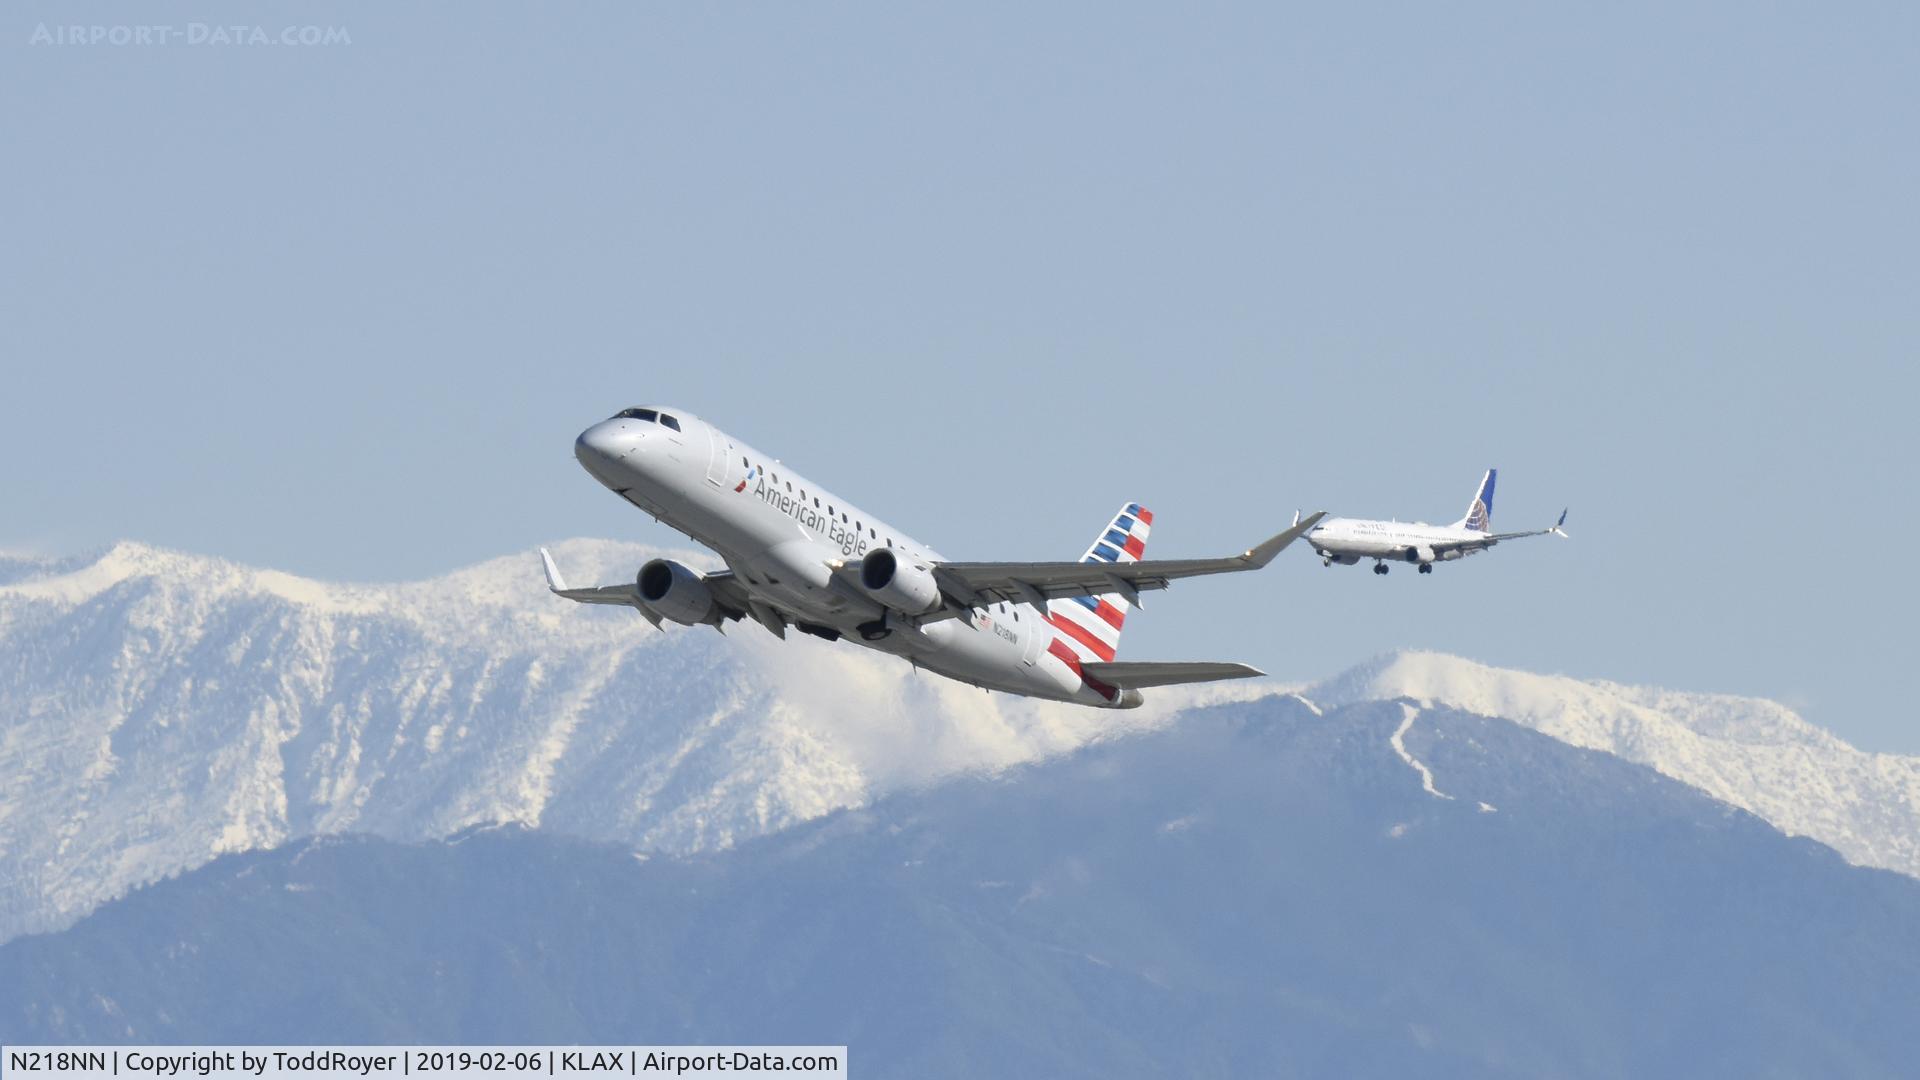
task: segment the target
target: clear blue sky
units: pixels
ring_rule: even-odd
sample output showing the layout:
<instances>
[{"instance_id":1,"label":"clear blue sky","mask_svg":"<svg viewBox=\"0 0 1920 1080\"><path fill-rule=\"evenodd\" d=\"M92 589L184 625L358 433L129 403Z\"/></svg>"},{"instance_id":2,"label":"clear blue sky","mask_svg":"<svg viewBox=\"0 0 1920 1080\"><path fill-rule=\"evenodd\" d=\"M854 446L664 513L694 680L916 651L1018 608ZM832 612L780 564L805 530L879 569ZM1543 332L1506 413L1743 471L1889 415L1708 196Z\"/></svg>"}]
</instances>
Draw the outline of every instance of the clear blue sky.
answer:
<instances>
[{"instance_id":1,"label":"clear blue sky","mask_svg":"<svg viewBox=\"0 0 1920 1080\"><path fill-rule=\"evenodd\" d=\"M1425 577L1326 569L1299 551L1256 579L1193 583L1150 601L1122 650L1133 658L1235 658L1305 679L1397 646L1435 647L1502 665L1780 698L1866 747L1920 753L1920 723L1903 688L1916 639L1915 360L1920 357L1920 21L1911 5L1387 6L717 4L276 6L22 3L0 17L5 160L0 239L0 545L73 552L125 536L333 579L414 578L572 534L677 541L606 493L571 461L573 434L623 405L668 400L705 415L958 558L1057 557L1076 553L1119 502L1136 498L1158 511L1153 555L1234 551L1285 525L1295 507L1452 521L1487 464L1501 466L1497 526L1541 526L1570 504L1572 541L1531 540ZM315 47L33 45L38 24L306 24L346 27L351 44Z\"/></svg>"}]
</instances>

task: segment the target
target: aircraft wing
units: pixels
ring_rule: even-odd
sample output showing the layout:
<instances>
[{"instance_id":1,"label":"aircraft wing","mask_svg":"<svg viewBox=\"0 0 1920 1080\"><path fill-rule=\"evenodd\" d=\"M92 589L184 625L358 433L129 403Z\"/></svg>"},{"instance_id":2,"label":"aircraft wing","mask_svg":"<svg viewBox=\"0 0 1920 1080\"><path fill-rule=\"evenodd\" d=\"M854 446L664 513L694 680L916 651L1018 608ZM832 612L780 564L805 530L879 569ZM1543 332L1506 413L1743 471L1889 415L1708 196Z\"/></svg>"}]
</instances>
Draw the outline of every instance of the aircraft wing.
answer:
<instances>
[{"instance_id":1,"label":"aircraft wing","mask_svg":"<svg viewBox=\"0 0 1920 1080\"><path fill-rule=\"evenodd\" d=\"M1117 688L1142 688L1263 676L1265 672L1244 664L1225 662L1083 662L1079 667L1085 676Z\"/></svg>"},{"instance_id":2,"label":"aircraft wing","mask_svg":"<svg viewBox=\"0 0 1920 1080\"><path fill-rule=\"evenodd\" d=\"M704 573L703 579L728 617L738 619L747 615L752 604L745 584L739 580L731 570Z\"/></svg>"},{"instance_id":3,"label":"aircraft wing","mask_svg":"<svg viewBox=\"0 0 1920 1080\"><path fill-rule=\"evenodd\" d=\"M1538 535L1553 534L1566 537L1563 528L1567 515L1567 510L1564 508L1555 525L1544 529L1496 534L1488 539L1496 541L1512 539Z\"/></svg>"},{"instance_id":4,"label":"aircraft wing","mask_svg":"<svg viewBox=\"0 0 1920 1080\"><path fill-rule=\"evenodd\" d=\"M1539 535L1553 534L1566 537L1563 527L1568 513L1564 508L1562 513L1554 526L1542 529L1493 534L1471 540L1452 542L1444 542L1432 545L1436 551L1456 550L1471 551L1482 550L1502 541Z\"/></svg>"},{"instance_id":5,"label":"aircraft wing","mask_svg":"<svg viewBox=\"0 0 1920 1080\"><path fill-rule=\"evenodd\" d=\"M1163 589L1178 578L1255 570L1267 566L1280 551L1313 528L1326 514L1317 512L1302 519L1288 529L1242 553L1224 558L1147 560L1126 563L1088 562L952 562L934 564L933 572L950 602L965 608L981 607L998 600L1042 604L1047 598L1118 593L1135 602L1139 591Z\"/></svg>"},{"instance_id":6,"label":"aircraft wing","mask_svg":"<svg viewBox=\"0 0 1920 1080\"><path fill-rule=\"evenodd\" d=\"M568 587L550 553L542 547L540 553L549 590L556 595L581 603L634 607L658 629L661 620L642 600L636 583L617 585L573 588ZM750 612L750 604L745 588L729 570L703 574L703 579L720 605L726 618L740 619Z\"/></svg>"}]
</instances>

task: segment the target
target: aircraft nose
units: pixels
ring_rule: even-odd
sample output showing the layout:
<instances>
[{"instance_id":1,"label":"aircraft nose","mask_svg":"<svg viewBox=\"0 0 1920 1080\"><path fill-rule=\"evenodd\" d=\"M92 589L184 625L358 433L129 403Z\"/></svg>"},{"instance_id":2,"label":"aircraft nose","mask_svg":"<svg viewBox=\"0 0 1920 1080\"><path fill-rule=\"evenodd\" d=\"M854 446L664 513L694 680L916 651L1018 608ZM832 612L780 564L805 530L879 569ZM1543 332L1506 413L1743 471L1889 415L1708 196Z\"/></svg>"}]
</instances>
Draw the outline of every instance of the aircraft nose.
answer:
<instances>
[{"instance_id":1,"label":"aircraft nose","mask_svg":"<svg viewBox=\"0 0 1920 1080\"><path fill-rule=\"evenodd\" d=\"M611 420L598 423L583 431L576 439L575 455L583 464L588 464L592 458L617 459L622 451L620 425Z\"/></svg>"},{"instance_id":2,"label":"aircraft nose","mask_svg":"<svg viewBox=\"0 0 1920 1080\"><path fill-rule=\"evenodd\" d=\"M643 438L632 429L637 425L630 421L615 418L595 424L583 431L576 439L575 457L586 470L605 481L609 476L611 467L627 459L641 449Z\"/></svg>"}]
</instances>

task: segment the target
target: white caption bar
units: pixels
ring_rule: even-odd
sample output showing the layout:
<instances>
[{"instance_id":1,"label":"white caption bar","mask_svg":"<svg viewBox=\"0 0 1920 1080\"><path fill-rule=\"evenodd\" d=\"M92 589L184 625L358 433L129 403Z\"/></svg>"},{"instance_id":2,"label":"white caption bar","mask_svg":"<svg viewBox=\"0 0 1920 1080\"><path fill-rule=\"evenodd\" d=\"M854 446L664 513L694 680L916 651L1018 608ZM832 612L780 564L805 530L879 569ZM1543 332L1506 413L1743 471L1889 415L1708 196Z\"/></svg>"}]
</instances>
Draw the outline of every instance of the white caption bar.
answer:
<instances>
[{"instance_id":1,"label":"white caption bar","mask_svg":"<svg viewBox=\"0 0 1920 1080\"><path fill-rule=\"evenodd\" d=\"M758 1078L846 1080L848 1054L845 1046L625 1046L603 1047L514 1046L347 1047L317 1046L8 1046L0 1049L0 1080L356 1080L532 1080L545 1077L566 1080L615 1080L622 1076L652 1077L725 1076L747 1080Z\"/></svg>"}]
</instances>

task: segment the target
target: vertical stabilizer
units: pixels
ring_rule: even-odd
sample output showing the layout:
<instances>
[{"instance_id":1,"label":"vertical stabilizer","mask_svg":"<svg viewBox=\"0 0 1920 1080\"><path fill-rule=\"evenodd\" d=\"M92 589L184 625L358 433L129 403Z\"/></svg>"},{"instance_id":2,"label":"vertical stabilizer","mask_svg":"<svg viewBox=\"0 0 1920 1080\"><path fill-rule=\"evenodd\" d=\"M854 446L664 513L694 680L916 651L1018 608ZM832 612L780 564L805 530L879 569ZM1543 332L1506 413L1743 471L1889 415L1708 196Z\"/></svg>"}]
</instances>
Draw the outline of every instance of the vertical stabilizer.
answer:
<instances>
[{"instance_id":1,"label":"vertical stabilizer","mask_svg":"<svg viewBox=\"0 0 1920 1080\"><path fill-rule=\"evenodd\" d=\"M1484 475L1464 517L1455 526L1478 532L1489 532L1491 528L1491 519L1497 470L1490 468Z\"/></svg>"},{"instance_id":2,"label":"vertical stabilizer","mask_svg":"<svg viewBox=\"0 0 1920 1080\"><path fill-rule=\"evenodd\" d=\"M1132 606L1126 596L1118 592L1100 595L1056 598L1048 602L1045 618L1057 631L1053 649L1070 651L1073 665L1086 662L1113 661L1124 621ZM1130 502L1118 512L1081 558L1081 563L1132 563L1142 558L1153 518L1152 512Z\"/></svg>"}]
</instances>

